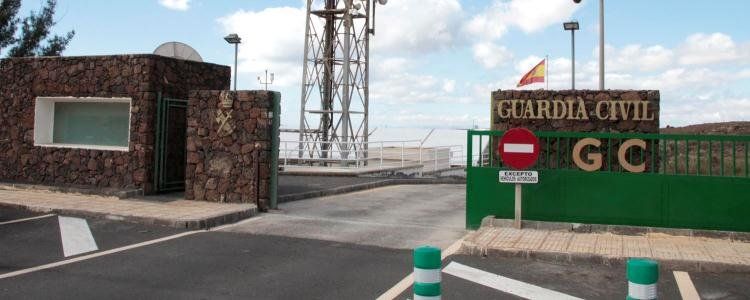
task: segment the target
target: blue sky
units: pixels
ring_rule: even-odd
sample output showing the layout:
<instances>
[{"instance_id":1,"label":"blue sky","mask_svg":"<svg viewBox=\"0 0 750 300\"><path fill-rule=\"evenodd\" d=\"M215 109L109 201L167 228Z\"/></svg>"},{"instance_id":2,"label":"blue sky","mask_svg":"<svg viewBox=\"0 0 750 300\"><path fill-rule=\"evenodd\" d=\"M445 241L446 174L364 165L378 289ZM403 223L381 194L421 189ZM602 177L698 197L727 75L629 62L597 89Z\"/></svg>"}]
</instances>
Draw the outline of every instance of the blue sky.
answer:
<instances>
[{"instance_id":1,"label":"blue sky","mask_svg":"<svg viewBox=\"0 0 750 300\"><path fill-rule=\"evenodd\" d=\"M577 19L582 29L576 33L577 88L593 88L597 86L598 1L584 0L582 4L574 5L571 0L390 0L386 6L378 9L378 34L372 39L371 76L371 126L410 127L469 127L474 121L485 127L489 121L489 95L492 90L514 88L521 75L546 55L550 55L550 88L568 88L570 84L570 34L562 29L562 21ZM606 27L607 88L642 89L660 89L662 96L661 126L750 119L750 21L745 15L750 9L750 2L743 0L702 1L650 0L607 1L605 5ZM281 91L284 105L282 124L293 128L299 117L299 97L304 30L304 1L262 0L125 0L111 1L58 0L57 33L75 29L77 34L64 55L92 55L152 52L161 42L178 41L193 45L207 62L232 65L233 50L221 37L235 31L242 36L238 88L259 89L256 77L267 68L278 78L272 88ZM23 1L22 13L39 9L42 0ZM542 83L527 88L544 88Z\"/></svg>"}]
</instances>

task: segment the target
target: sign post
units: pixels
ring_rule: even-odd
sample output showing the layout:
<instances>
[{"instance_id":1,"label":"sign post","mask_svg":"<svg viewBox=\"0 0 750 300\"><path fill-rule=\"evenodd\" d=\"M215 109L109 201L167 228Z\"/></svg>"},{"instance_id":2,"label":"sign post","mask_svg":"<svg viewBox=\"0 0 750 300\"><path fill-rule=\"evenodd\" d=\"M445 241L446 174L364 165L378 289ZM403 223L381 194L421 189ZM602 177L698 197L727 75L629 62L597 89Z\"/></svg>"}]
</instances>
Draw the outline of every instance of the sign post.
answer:
<instances>
[{"instance_id":1,"label":"sign post","mask_svg":"<svg viewBox=\"0 0 750 300\"><path fill-rule=\"evenodd\" d=\"M499 172L499 181L503 183L515 183L515 202L514 227L521 230L522 208L522 184L534 183L538 183L538 172L534 171L520 171L526 169L536 163L539 155L539 142L537 137L530 130L523 128L514 128L505 132L498 144L498 151L504 164L518 171L510 171L504 170Z\"/></svg>"}]
</instances>

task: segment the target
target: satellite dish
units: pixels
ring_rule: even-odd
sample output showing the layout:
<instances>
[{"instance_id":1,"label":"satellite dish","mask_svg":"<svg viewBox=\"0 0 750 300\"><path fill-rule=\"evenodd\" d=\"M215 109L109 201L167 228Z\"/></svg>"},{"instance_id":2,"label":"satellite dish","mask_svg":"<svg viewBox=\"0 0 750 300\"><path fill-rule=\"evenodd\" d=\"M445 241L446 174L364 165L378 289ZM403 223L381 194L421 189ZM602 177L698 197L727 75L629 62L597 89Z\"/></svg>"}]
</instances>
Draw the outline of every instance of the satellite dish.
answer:
<instances>
[{"instance_id":1,"label":"satellite dish","mask_svg":"<svg viewBox=\"0 0 750 300\"><path fill-rule=\"evenodd\" d=\"M202 58L198 52L194 49L188 45L180 42L168 42L161 45L155 49L153 54L168 57L199 62L203 62Z\"/></svg>"}]
</instances>

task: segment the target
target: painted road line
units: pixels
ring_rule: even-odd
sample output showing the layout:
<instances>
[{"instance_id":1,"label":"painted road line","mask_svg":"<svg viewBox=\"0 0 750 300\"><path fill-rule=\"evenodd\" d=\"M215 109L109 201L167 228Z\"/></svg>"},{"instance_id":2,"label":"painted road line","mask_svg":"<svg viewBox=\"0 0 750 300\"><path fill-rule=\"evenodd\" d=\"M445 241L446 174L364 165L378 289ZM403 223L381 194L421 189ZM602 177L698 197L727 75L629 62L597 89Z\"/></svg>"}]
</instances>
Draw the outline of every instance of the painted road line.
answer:
<instances>
[{"instance_id":1,"label":"painted road line","mask_svg":"<svg viewBox=\"0 0 750 300\"><path fill-rule=\"evenodd\" d=\"M377 300L391 300L397 297L407 289L412 286L414 280L414 276L413 272L405 277L395 285L388 290L377 298ZM445 258L454 254L461 248L463 242L463 238L453 243L453 244L444 250L441 255L441 260L445 260Z\"/></svg>"},{"instance_id":2,"label":"painted road line","mask_svg":"<svg viewBox=\"0 0 750 300\"><path fill-rule=\"evenodd\" d=\"M178 234L135 244L109 250L103 251L66 260L57 262L34 267L16 271L2 274L0 274L0 279L4 279L39 271L58 267L103 256L150 245L183 237L201 232L206 232L201 230L202 231L191 231Z\"/></svg>"},{"instance_id":3,"label":"painted road line","mask_svg":"<svg viewBox=\"0 0 750 300\"><path fill-rule=\"evenodd\" d=\"M507 143L503 144L503 152L510 153L534 153L534 145L532 144L520 144Z\"/></svg>"},{"instance_id":4,"label":"painted road line","mask_svg":"<svg viewBox=\"0 0 750 300\"><path fill-rule=\"evenodd\" d=\"M47 214L45 215L20 219L10 221L0 222L0 225L4 225L18 223L22 222L35 220L50 217L55 216L55 214Z\"/></svg>"},{"instance_id":5,"label":"painted road line","mask_svg":"<svg viewBox=\"0 0 750 300\"><path fill-rule=\"evenodd\" d=\"M70 217L58 216L59 224L64 256L67 257L98 250L98 248L87 222L85 219Z\"/></svg>"},{"instance_id":6,"label":"painted road line","mask_svg":"<svg viewBox=\"0 0 750 300\"><path fill-rule=\"evenodd\" d=\"M679 289L679 291L683 300L700 300L700 297L693 283L690 278L689 274L686 272L678 271L674 271L673 273Z\"/></svg>"},{"instance_id":7,"label":"painted road line","mask_svg":"<svg viewBox=\"0 0 750 300\"><path fill-rule=\"evenodd\" d=\"M445 273L451 275L470 281L510 294L529 299L581 299L569 295L520 281L498 275L464 265L454 262L452 262L442 270Z\"/></svg>"},{"instance_id":8,"label":"painted road line","mask_svg":"<svg viewBox=\"0 0 750 300\"><path fill-rule=\"evenodd\" d=\"M260 216L258 217L254 217L247 219L241 221L236 223L223 225L207 229L209 230L207 231L220 231L233 227L248 223L254 222L263 219L263 218L264 217Z\"/></svg>"}]
</instances>

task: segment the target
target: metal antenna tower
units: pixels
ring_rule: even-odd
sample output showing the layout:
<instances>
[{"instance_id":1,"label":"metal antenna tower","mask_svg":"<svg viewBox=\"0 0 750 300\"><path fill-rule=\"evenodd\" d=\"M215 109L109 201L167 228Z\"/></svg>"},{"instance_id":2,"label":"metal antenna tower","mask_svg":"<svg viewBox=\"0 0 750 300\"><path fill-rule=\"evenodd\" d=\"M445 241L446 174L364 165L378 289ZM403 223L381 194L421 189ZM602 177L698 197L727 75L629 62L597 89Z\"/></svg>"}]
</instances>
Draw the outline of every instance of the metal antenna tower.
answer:
<instances>
[{"instance_id":1,"label":"metal antenna tower","mask_svg":"<svg viewBox=\"0 0 750 300\"><path fill-rule=\"evenodd\" d=\"M306 24L299 136L299 159L326 163L336 161L343 164L366 157L368 137L369 75L369 35L374 34L375 0L307 0ZM385 4L388 0L377 0L381 4Z\"/></svg>"}]
</instances>

